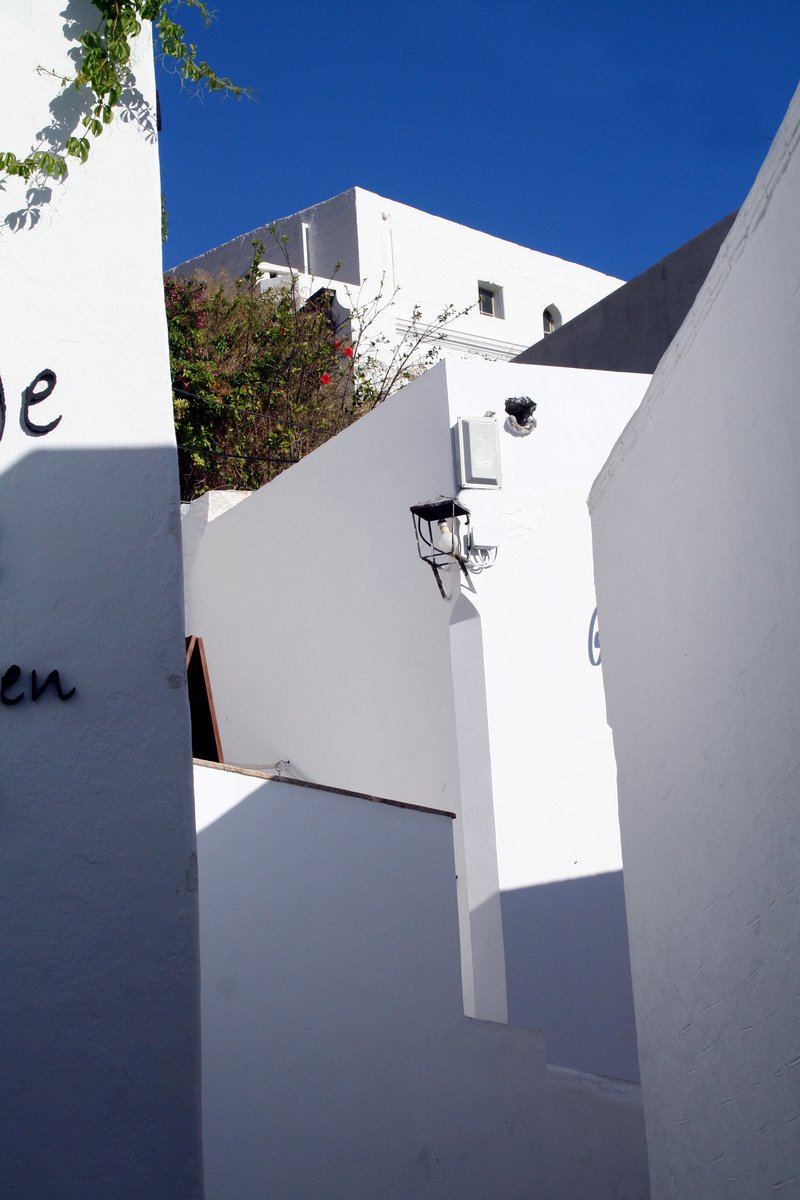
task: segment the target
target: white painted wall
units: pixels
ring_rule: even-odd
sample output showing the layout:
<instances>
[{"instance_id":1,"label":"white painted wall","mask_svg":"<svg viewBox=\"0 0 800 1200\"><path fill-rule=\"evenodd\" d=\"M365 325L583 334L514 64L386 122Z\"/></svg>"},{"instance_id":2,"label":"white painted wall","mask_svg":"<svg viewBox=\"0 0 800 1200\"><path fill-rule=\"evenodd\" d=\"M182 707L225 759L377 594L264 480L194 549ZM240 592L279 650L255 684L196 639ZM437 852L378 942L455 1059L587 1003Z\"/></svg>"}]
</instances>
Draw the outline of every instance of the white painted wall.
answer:
<instances>
[{"instance_id":1,"label":"white painted wall","mask_svg":"<svg viewBox=\"0 0 800 1200\"><path fill-rule=\"evenodd\" d=\"M588 658L589 627L595 605L590 524L585 501L595 473L644 393L647 376L507 364L446 363L446 382L451 421L495 411L501 424L502 492L466 490L459 494L478 527L494 522L491 510L499 498L501 539L496 565L475 578L476 594L470 597L483 631L489 742L506 955L509 1019L516 1024L541 1024L547 1033L550 1061L623 1078L638 1079L622 880L613 747L606 721L601 671ZM525 437L516 436L505 427L505 399L525 394L537 401L537 428Z\"/></svg>"},{"instance_id":2,"label":"white painted wall","mask_svg":"<svg viewBox=\"0 0 800 1200\"><path fill-rule=\"evenodd\" d=\"M420 380L398 400L377 410L210 524L187 573L193 628L204 640L226 760L248 766L290 760L294 777L459 812L457 839L467 1012L504 1021L506 1014L502 943L491 795L487 790L466 814L462 809L462 785L454 708L450 642L451 606L442 603L428 570L418 559L408 505L452 488L449 414L441 367ZM475 848L469 885L479 901L468 900L465 838ZM490 906L470 933L470 912L478 903ZM480 704L472 719L481 723Z\"/></svg>"},{"instance_id":3,"label":"white painted wall","mask_svg":"<svg viewBox=\"0 0 800 1200\"><path fill-rule=\"evenodd\" d=\"M380 295L382 312L370 330L369 336L384 335L393 347L402 338L417 305L422 310L422 324L430 323L448 306L469 312L448 325L446 342L439 345L443 356L509 360L543 337L543 310L555 308L565 323L621 285L622 281L578 264L511 243L355 187L331 199L274 222L281 245L267 234L264 260L279 267L288 259L294 269L304 274L303 289L308 294L332 283L344 308L368 306ZM479 282L496 286L502 292L502 317L481 314L477 308ZM215 272L215 256L224 253L224 247L181 266L181 271L203 266ZM303 226L307 227L307 255L304 250Z\"/></svg>"},{"instance_id":4,"label":"white painted wall","mask_svg":"<svg viewBox=\"0 0 800 1200\"><path fill-rule=\"evenodd\" d=\"M207 492L193 503L181 505L181 534L184 571L187 579L190 575L194 557L201 543L208 525L215 519L247 497L250 493L246 491L233 489ZM191 607L191 591L187 587L184 598L185 610L185 635L192 636L194 629L194 622Z\"/></svg>"},{"instance_id":5,"label":"white painted wall","mask_svg":"<svg viewBox=\"0 0 800 1200\"><path fill-rule=\"evenodd\" d=\"M504 1200L531 1195L587 1200L641 1200L647 1193L642 1119L637 1087L545 1068L542 1035L462 1016L451 820L445 817L198 765L196 779L201 916L205 1153L208 1200L344 1198Z\"/></svg>"},{"instance_id":6,"label":"white painted wall","mask_svg":"<svg viewBox=\"0 0 800 1200\"><path fill-rule=\"evenodd\" d=\"M509 889L617 870L621 867L613 746L606 722L601 670L591 664L588 652L589 625L595 605L590 522L586 513L586 496L598 469L640 401L649 376L516 365L447 362L445 376L452 426L458 417L482 417L488 409L497 413L502 458L501 541L496 565L475 578L476 593L470 599L481 618L484 642L488 712L502 888ZM521 394L535 399L537 427L528 437L515 436L505 426L504 400ZM466 488L459 494L477 526L497 498L497 493Z\"/></svg>"},{"instance_id":7,"label":"white painted wall","mask_svg":"<svg viewBox=\"0 0 800 1200\"><path fill-rule=\"evenodd\" d=\"M645 377L498 364L455 363L448 360L210 525L187 571L194 632L204 637L226 758L244 765L289 760L295 777L455 811L466 1012L545 1030L554 1063L632 1079L637 1073L612 752L599 670L589 664L586 640L594 603L589 522L584 501L592 478L644 391ZM418 558L408 506L454 490L451 426L459 416L503 411L506 397L528 393L539 401L539 427L527 438L502 433L504 526L497 565L477 578L475 594L460 589L448 569L452 601L443 603L429 569ZM479 519L493 495L469 491L463 497Z\"/></svg>"},{"instance_id":8,"label":"white painted wall","mask_svg":"<svg viewBox=\"0 0 800 1200\"><path fill-rule=\"evenodd\" d=\"M158 1200L201 1197L196 875L187 701L184 684L177 477L160 264L160 205L150 34L136 48L134 64L143 120L115 121L93 149L87 166L71 166L68 180L48 197L20 182L5 180L1 198L0 368L8 411L0 447L0 617L4 674L13 663L22 667L26 699L3 706L2 835L0 842L2 1025L0 1191L4 1197ZM22 155L47 121L55 80L35 73L37 63L70 74L61 5L1 2L3 142ZM32 438L20 425L21 392L46 367L58 377L51 397L29 411L37 424L62 418L52 433ZM32 668L42 677L54 668L73 697L62 703L51 689L34 704L28 688ZM69 14L85 28L98 16L87 0L76 0ZM80 97L73 89L54 106L64 122ZM5 699L19 694L6 679Z\"/></svg>"},{"instance_id":9,"label":"white painted wall","mask_svg":"<svg viewBox=\"0 0 800 1200\"><path fill-rule=\"evenodd\" d=\"M543 309L556 307L565 323L620 286L623 281L574 263L511 243L357 188L353 190L357 219L361 280L374 286L385 272L387 282L398 288L395 311L388 314L394 321L394 337L401 333L414 305L421 307L424 319L431 320L448 304L471 311L448 327L448 338L442 349L446 356L509 359L543 337ZM502 317L491 317L478 312L478 281L498 287L502 293Z\"/></svg>"},{"instance_id":10,"label":"white painted wall","mask_svg":"<svg viewBox=\"0 0 800 1200\"><path fill-rule=\"evenodd\" d=\"M800 548L797 489L800 434L796 384L800 373L800 240L797 217L800 200L800 93L686 321L660 365L645 399L597 480L591 499L608 711L616 748L633 973L654 1198L795 1196L800 1176L798 1125L798 879L800 723L798 719Z\"/></svg>"}]
</instances>

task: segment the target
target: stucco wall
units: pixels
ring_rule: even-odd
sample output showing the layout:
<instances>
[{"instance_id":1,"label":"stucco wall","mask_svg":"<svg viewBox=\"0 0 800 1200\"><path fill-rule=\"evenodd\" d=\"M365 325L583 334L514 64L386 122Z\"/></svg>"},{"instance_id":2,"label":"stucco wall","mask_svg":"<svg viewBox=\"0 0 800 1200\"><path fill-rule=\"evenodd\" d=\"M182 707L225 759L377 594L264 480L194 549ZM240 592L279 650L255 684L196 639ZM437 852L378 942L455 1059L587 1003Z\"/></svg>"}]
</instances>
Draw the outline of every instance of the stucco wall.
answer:
<instances>
[{"instance_id":1,"label":"stucco wall","mask_svg":"<svg viewBox=\"0 0 800 1200\"><path fill-rule=\"evenodd\" d=\"M621 281L586 267L506 241L355 187L333 198L273 222L279 238L288 239L282 247L266 225L176 267L184 275L201 268L213 275L223 270L238 278L251 262L253 239L265 243L265 261L281 263L286 255L296 271L308 269L315 278L313 288L325 286L332 278L344 307L368 306L380 295L382 311L370 329L370 337L384 334L393 346L406 329L416 305L421 308L423 323L431 322L447 307L471 310L448 325L448 339L439 346L443 356L482 356L503 360L515 356L543 336L543 309L554 305L565 322L620 286ZM495 285L502 291L502 318L482 315L477 308L479 282ZM308 225L309 263L304 259L302 225Z\"/></svg>"},{"instance_id":2,"label":"stucco wall","mask_svg":"<svg viewBox=\"0 0 800 1200\"><path fill-rule=\"evenodd\" d=\"M608 711L616 749L634 987L654 1197L675 1200L796 1194L799 1185L797 980L800 974L798 877L800 724L798 717L800 550L797 485L800 450L797 381L800 370L800 240L797 217L800 195L800 96L796 96L772 149L683 328L659 367L641 407L616 447L592 491L592 517Z\"/></svg>"},{"instance_id":3,"label":"stucco wall","mask_svg":"<svg viewBox=\"0 0 800 1200\"><path fill-rule=\"evenodd\" d=\"M532 364L574 367L611 371L653 372L687 315L735 218L734 213L725 217L621 287L567 322L549 336L539 340L519 356L517 361Z\"/></svg>"},{"instance_id":4,"label":"stucco wall","mask_svg":"<svg viewBox=\"0 0 800 1200\"><path fill-rule=\"evenodd\" d=\"M409 318L412 306L419 305L425 320L431 320L449 303L457 310L471 309L447 327L447 340L439 346L445 357L485 355L493 359L509 359L543 335L543 309L555 306L565 322L620 286L621 281L573 262L514 244L357 188L355 194L362 277L374 286L385 271L387 283L398 290L393 308L386 314L396 326ZM483 315L477 307L479 281L500 288L502 316Z\"/></svg>"},{"instance_id":5,"label":"stucco wall","mask_svg":"<svg viewBox=\"0 0 800 1200\"><path fill-rule=\"evenodd\" d=\"M542 1035L462 1017L451 819L446 817L199 766L196 770L202 957L205 1156L208 1200L250 1200L255 1196L348 1200L357 1197L505 1200L531 1194L546 1200L643 1200L647 1193L642 1120L637 1088L545 1068Z\"/></svg>"},{"instance_id":6,"label":"stucco wall","mask_svg":"<svg viewBox=\"0 0 800 1200\"><path fill-rule=\"evenodd\" d=\"M475 577L475 594L469 597L482 628L487 710L510 1022L544 1027L550 1062L629 1079L638 1077L617 813L615 760L606 720L601 671L588 657L589 629L595 605L590 524L584 503L595 472L642 397L648 377L510 365L447 362L445 370L451 421L495 411L501 425L502 488L500 494L470 489L460 493L477 526L491 524L499 500L501 539L495 566ZM537 428L525 437L516 436L505 426L505 398L523 394L535 399Z\"/></svg>"},{"instance_id":7,"label":"stucco wall","mask_svg":"<svg viewBox=\"0 0 800 1200\"><path fill-rule=\"evenodd\" d=\"M334 277L344 284L359 286L361 273L355 216L355 189L350 189L330 199L309 207L291 216L277 218L181 264L175 268L176 273L187 276L197 269L214 276L223 272L236 279L246 272L253 258L254 241L263 243L265 261L282 264L287 256L294 269L301 272L306 266L315 276L327 281ZM304 262L302 234L302 223L309 225L310 262ZM270 232L271 223L275 228L277 237ZM288 238L286 243L279 242L282 237Z\"/></svg>"},{"instance_id":8,"label":"stucco wall","mask_svg":"<svg viewBox=\"0 0 800 1200\"><path fill-rule=\"evenodd\" d=\"M0 622L4 633L0 717L3 727L0 972L2 976L0 1192L5 1197L75 1200L171 1200L201 1196L196 883L187 702L184 683L177 475L160 270L160 205L150 34L135 52L136 85L123 100L137 102L141 120L116 120L94 147L87 166L71 165L68 180L48 197L34 185L4 180L0 211L2 375L7 413L0 446ZM1 2L3 144L22 154L46 121L57 83L34 70L39 62L69 75L62 5ZM60 423L48 433L33 437L21 422L22 393L44 368L57 376L52 394L28 412L34 424ZM58 669L64 701L52 686L33 702L31 671L39 682ZM82 0L68 11L85 28L95 26L98 12ZM59 122L66 122L81 97L72 89L54 105Z\"/></svg>"},{"instance_id":9,"label":"stucco wall","mask_svg":"<svg viewBox=\"0 0 800 1200\"><path fill-rule=\"evenodd\" d=\"M181 505L181 530L183 565L186 576L190 577L194 557L201 544L208 525L219 516L233 507L250 494L246 491L232 490L207 492L194 503ZM192 636L194 632L194 621L191 606L191 590L187 588L185 594L185 636Z\"/></svg>"},{"instance_id":10,"label":"stucco wall","mask_svg":"<svg viewBox=\"0 0 800 1200\"><path fill-rule=\"evenodd\" d=\"M444 604L417 556L408 505L452 488L449 414L441 374L429 374L389 405L377 410L209 525L187 577L194 632L203 635L226 760L248 766L289 760L294 777L456 811L463 817L450 650L451 605ZM467 1011L504 1021L506 1004L491 796L487 794L458 827L456 842L459 869ZM467 879L493 911L471 935ZM472 871L466 870L466 838L475 849ZM475 985L483 999L476 1007Z\"/></svg>"},{"instance_id":11,"label":"stucco wall","mask_svg":"<svg viewBox=\"0 0 800 1200\"><path fill-rule=\"evenodd\" d=\"M269 764L289 759L293 776L455 811L466 1012L545 1029L551 1062L625 1078L637 1078L612 748L599 669L590 663L586 647L594 602L589 521L584 502L591 480L645 389L645 378L505 365L446 362L210 525L187 572L193 629L204 637L226 758L242 764ZM463 498L485 527L497 515L504 526L496 565L476 578L471 593L446 571L450 601L442 601L429 568L418 558L408 505L455 491L451 427L459 415L504 414L505 398L521 393L537 398L539 426L528 438L502 431L503 491L499 493L464 492ZM602 877L587 908L582 879Z\"/></svg>"}]
</instances>

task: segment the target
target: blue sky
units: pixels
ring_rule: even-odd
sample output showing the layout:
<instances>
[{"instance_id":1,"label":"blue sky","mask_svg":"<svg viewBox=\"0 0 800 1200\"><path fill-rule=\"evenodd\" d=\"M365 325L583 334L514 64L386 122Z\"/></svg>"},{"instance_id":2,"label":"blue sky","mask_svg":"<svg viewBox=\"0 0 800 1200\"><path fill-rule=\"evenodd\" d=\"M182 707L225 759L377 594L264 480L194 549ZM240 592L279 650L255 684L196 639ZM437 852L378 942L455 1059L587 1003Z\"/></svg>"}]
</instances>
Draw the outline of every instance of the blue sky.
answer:
<instances>
[{"instance_id":1,"label":"blue sky","mask_svg":"<svg viewBox=\"0 0 800 1200\"><path fill-rule=\"evenodd\" d=\"M301 0L278 5L216 0L218 19L207 32L191 22L191 33L215 70L255 89L254 101L194 98L163 70L158 71L162 108L161 162L170 226L164 262L168 267L237 235L357 185L470 226L628 279L742 203L800 77L800 3L796 0L662 2L498 0L432 0L426 5L383 0L353 0L347 5Z\"/></svg>"}]
</instances>

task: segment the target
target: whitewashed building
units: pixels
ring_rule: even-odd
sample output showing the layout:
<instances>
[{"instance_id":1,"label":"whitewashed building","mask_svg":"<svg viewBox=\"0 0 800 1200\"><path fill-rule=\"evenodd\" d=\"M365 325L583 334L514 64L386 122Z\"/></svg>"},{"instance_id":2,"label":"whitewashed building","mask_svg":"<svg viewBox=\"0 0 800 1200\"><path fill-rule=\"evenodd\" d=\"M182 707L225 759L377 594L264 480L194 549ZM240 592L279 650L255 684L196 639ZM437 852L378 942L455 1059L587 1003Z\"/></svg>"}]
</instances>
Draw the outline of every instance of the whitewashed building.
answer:
<instances>
[{"instance_id":1,"label":"whitewashed building","mask_svg":"<svg viewBox=\"0 0 800 1200\"><path fill-rule=\"evenodd\" d=\"M201 1200L203 1192L199 1099L198 906L189 719L185 682L177 469L161 270L160 187L155 129L156 96L149 25L133 47L130 119L113 121L83 167L74 162L64 183L3 177L0 195L1 328L0 477L3 665L0 669L2 759L0 1077L0 1193L4 1197L59 1197L86 1200ZM75 70L60 4L1 2L3 146L63 149L64 133L82 133L83 101L71 87L53 104L59 82L35 67L44 62L60 76ZM75 0L68 13L79 29L96 27L98 12L87 0Z\"/></svg>"},{"instance_id":2,"label":"whitewashed building","mask_svg":"<svg viewBox=\"0 0 800 1200\"><path fill-rule=\"evenodd\" d=\"M454 812L465 1012L476 1016L545 1030L551 1063L618 1077L637 1078L616 801L614 762L594 642L591 543L585 497L599 465L645 391L647 376L446 360L261 490L218 515L207 497L193 503L186 518L187 632L203 636L226 761L260 769L288 759L290 777ZM467 579L452 567L439 573L447 599L417 551L410 506L440 495L455 497L471 511L478 556ZM460 419L478 417L497 441L499 486L461 486L456 477L453 436ZM514 426L505 406L521 395L536 398L536 428Z\"/></svg>"},{"instance_id":3,"label":"whitewashed building","mask_svg":"<svg viewBox=\"0 0 800 1200\"><path fill-rule=\"evenodd\" d=\"M223 271L235 278L246 272L253 256L253 241L265 243L262 286L285 285L291 271L303 299L328 286L335 291L340 311L379 310L369 332L369 339L383 337L390 348L401 342L414 323L414 309L420 310L419 328L433 322L450 305L459 315L446 326L446 342L434 341L444 356L509 360L619 287L622 281L581 265L511 243L355 187L331 199L253 230L175 268L182 275L201 269L214 276Z\"/></svg>"},{"instance_id":4,"label":"whitewashed building","mask_svg":"<svg viewBox=\"0 0 800 1200\"><path fill-rule=\"evenodd\" d=\"M261 1185L276 1188L273 1134L258 1115L267 1101L267 1080L288 1077L286 1012L307 1011L281 965L313 987L317 962L340 961L341 977L325 966L322 995L351 1017L308 1020L334 1080L374 1053L385 1068L383 1101L364 1084L342 1105L352 1123L389 1120L397 1135L376 1134L368 1194L404 1195L417 1167L390 1168L395 1151L408 1160L408 1094L397 1082L397 1067L451 1098L459 1126L481 1135L481 1110L530 1133L497 1170L475 1176L469 1159L436 1158L447 1123L431 1122L423 1154L450 1163L447 1179L435 1168L433 1195L516 1195L521 1186L546 1195L610 1196L616 1171L621 1194L645 1195L635 1083L638 1073L616 806L615 770L597 654L587 489L610 445L641 399L649 376L446 360L256 493L219 502L213 494L192 503L186 515L187 632L203 637L227 770L196 770L200 868L212 917L201 914L208 1187L224 1178L234 1154L247 1159ZM411 507L441 495L469 508L474 548L464 572L451 559L434 573L419 555ZM571 1160L587 1136L583 1115L547 1089L568 1076L599 1101L594 1120L613 1131L590 1185ZM543 1161L525 1156L552 1136L540 1116L552 1103L563 1116L564 1175L542 1176ZM284 898L295 938L259 935ZM333 914L342 903L355 910L319 943L313 912ZM342 791L350 794L347 823L335 835L330 824ZM351 1030L362 1004L349 993L366 979L368 1020ZM230 1102L245 1078L253 1116ZM276 798L300 825L292 834L271 806ZM290 1152L318 1180L320 1159ZM367 820L373 834L347 833L349 820ZM536 397L535 421L518 408L523 396ZM284 1094L291 1112L300 1106L294 1082ZM483 1163L496 1164L496 1145L489 1140ZM303 801L303 812L291 809L292 788ZM551 1067L537 1077L535 1054ZM468 454L453 452L459 432ZM424 855L415 838L433 838Z\"/></svg>"},{"instance_id":5,"label":"whitewashed building","mask_svg":"<svg viewBox=\"0 0 800 1200\"><path fill-rule=\"evenodd\" d=\"M432 317L444 303L471 308L450 335L453 357L255 495L202 498L185 515L186 632L202 635L229 766L195 765L195 843L181 595L177 477L159 263L159 196L150 41L146 33L134 51L137 118L110 128L86 168L48 194L5 180L2 234L3 418L0 424L4 756L2 870L3 1196L201 1200L198 896L201 924L205 1152L209 1200L327 1197L644 1200L647 1185L610 736L606 727L585 492L621 427L632 417L592 491L608 712L618 756L629 925L655 1200L793 1195L800 1173L797 1132L798 826L798 470L800 96L796 101L689 317L651 383L640 375L454 360L507 357L615 285L589 271L511 246L356 190L287 221L290 258L308 292L326 278L324 247L346 262L351 291L388 279L387 336L402 337L415 305ZM10 65L2 83L9 139L59 138L79 107L42 132L53 80L30 69L42 57L68 71L63 25L52 6L4 2L0 26ZM104 266L112 256L127 280L123 298ZM418 543L427 501L435 504L429 543Z\"/></svg>"},{"instance_id":6,"label":"whitewashed building","mask_svg":"<svg viewBox=\"0 0 800 1200\"><path fill-rule=\"evenodd\" d=\"M471 875L490 905L486 935L477 916L464 944L459 921L452 814L411 799L400 804L198 766L196 816L203 848L199 873L192 794L176 457L160 264L160 211L151 42L147 31L134 49L135 117L112 125L81 168L50 193L5 180L0 250L4 271L0 494L2 498L2 623L6 660L0 672L0 714L4 723L2 871L3 1050L0 1191L4 1197L202 1200L205 1152L209 1200L373 1196L512 1200L521 1194L640 1200L646 1169L639 1087L547 1066L542 1034L464 1016L462 944L494 954L498 974L479 1003L504 1004L502 951L494 856ZM14 146L34 135L54 144L83 110L75 89L66 91L56 127L42 131L54 82L32 68L42 58L68 73L70 44L56 6L0 2L0 27L10 64L1 84ZM201 895L206 1117L201 1139L199 901ZM395 770L400 731L383 724L372 756ZM251 500L223 512L230 499L203 511L214 519L186 554L203 559L208 532ZM291 556L300 580L315 553L313 519ZM491 830L492 812L474 790L470 835ZM449 433L441 397L436 409L435 474ZM445 607L437 593L431 640L440 666ZM271 668L269 651L243 661L245 685ZM447 764L465 771L471 748L447 742ZM244 740L269 714L238 707ZM93 21L90 0L76 0L70 11L78 25ZM113 257L126 277L124 295L104 266ZM374 633L369 653L376 674L385 669ZM331 753L330 731L319 722L320 757ZM426 600L434 578L416 558ZM312 568L312 596L324 599L325 586ZM295 592L295 618L313 597Z\"/></svg>"},{"instance_id":7,"label":"whitewashed building","mask_svg":"<svg viewBox=\"0 0 800 1200\"><path fill-rule=\"evenodd\" d=\"M543 1034L463 1015L452 814L240 770L196 765L202 983L204 1156L207 1200L247 1200L264 1195L284 1200L429 1197L433 1200L517 1200L521 1196L555 1200L647 1200L647 1169L639 1086L548 1066Z\"/></svg>"},{"instance_id":8,"label":"whitewashed building","mask_svg":"<svg viewBox=\"0 0 800 1200\"><path fill-rule=\"evenodd\" d=\"M616 751L634 992L654 1200L715 1200L800 1194L800 773L799 634L800 556L800 406L800 98L799 92L687 318L653 376L651 387L592 488L591 502L608 714Z\"/></svg>"}]
</instances>

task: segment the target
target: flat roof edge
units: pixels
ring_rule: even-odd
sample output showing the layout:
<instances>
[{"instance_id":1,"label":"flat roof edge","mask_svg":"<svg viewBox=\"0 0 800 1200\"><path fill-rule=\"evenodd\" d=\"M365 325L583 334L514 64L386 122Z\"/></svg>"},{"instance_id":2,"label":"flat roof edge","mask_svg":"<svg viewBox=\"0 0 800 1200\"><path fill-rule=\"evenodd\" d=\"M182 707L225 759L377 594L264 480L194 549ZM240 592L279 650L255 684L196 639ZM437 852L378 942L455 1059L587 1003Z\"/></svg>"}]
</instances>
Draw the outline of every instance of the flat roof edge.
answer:
<instances>
[{"instance_id":1,"label":"flat roof edge","mask_svg":"<svg viewBox=\"0 0 800 1200\"><path fill-rule=\"evenodd\" d=\"M392 807L441 816L454 820L457 816L454 812L376 796L304 780L295 779L254 768L248 768L226 763L221 764L193 757L193 765L262 779L268 781L286 784L346 796Z\"/></svg>"}]
</instances>

